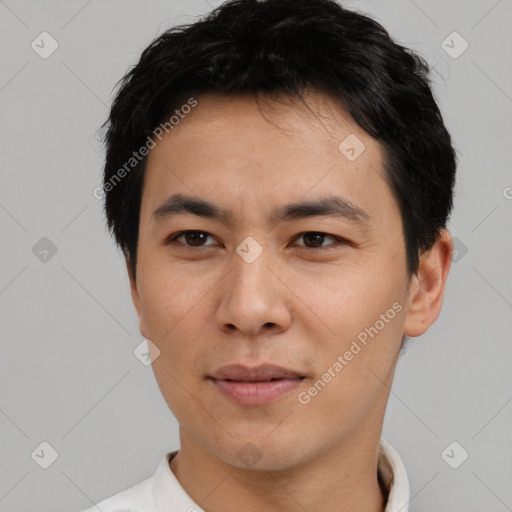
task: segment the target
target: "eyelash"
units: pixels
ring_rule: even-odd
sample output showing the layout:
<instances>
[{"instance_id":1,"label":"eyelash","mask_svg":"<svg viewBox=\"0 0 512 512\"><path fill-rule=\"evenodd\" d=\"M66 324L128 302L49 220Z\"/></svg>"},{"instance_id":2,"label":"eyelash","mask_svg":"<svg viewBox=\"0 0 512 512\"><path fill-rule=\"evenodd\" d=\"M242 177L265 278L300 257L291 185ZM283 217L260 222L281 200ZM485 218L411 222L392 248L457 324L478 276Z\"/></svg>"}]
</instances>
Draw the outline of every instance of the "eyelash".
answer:
<instances>
[{"instance_id":1,"label":"eyelash","mask_svg":"<svg viewBox=\"0 0 512 512\"><path fill-rule=\"evenodd\" d=\"M306 231L299 234L295 236L293 240L300 238L305 235L309 234L322 235L330 238L334 240L334 243L329 244L326 246L314 247L298 246L304 249L315 251L323 250L324 251L332 249L342 244L350 244L350 242L340 237L326 233L322 232L314 231ZM205 234L213 238L213 236L208 233L204 231L194 230L185 230L176 233L167 238L164 243L165 245L169 245L174 242L176 242L178 237L191 233L198 233ZM188 248L204 248L211 247L207 245L199 246L194 246L186 244L181 244Z\"/></svg>"}]
</instances>

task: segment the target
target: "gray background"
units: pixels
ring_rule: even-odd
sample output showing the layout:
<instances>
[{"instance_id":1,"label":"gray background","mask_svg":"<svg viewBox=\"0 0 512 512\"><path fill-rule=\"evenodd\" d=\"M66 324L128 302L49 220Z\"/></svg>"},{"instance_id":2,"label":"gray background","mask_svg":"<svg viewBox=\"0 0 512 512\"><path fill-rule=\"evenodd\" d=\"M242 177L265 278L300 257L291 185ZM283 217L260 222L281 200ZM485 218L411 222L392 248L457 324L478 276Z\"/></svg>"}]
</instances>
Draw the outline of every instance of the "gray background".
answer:
<instances>
[{"instance_id":1,"label":"gray background","mask_svg":"<svg viewBox=\"0 0 512 512\"><path fill-rule=\"evenodd\" d=\"M2 122L0 212L0 339L0 511L76 511L151 476L164 453L178 447L177 423L160 394L150 367L144 366L132 353L142 340L131 301L124 263L105 229L100 203L91 191L100 184L103 156L96 132L108 113L114 85L152 39L173 24L190 22L221 2L201 0L20 1L0 0L0 105ZM431 329L420 338L413 339L398 365L384 426L384 436L400 451L411 481L411 511L512 511L512 342L511 220L512 216L512 67L512 0L348 1L346 5L370 14L383 24L397 41L420 52L434 67L435 93L459 154L459 166L454 213L449 228L458 241L458 254L449 278L443 313ZM45 60L30 46L43 30L49 32L60 47ZM441 43L455 30L468 42L469 48L456 59L447 54ZM46 470L36 455L45 441L58 452L58 459ZM454 465L466 449L470 458L453 470L440 455L453 440L460 444L450 453ZM56 254L44 253L46 236L57 248ZM447 41L454 52L462 49L460 38Z\"/></svg>"}]
</instances>

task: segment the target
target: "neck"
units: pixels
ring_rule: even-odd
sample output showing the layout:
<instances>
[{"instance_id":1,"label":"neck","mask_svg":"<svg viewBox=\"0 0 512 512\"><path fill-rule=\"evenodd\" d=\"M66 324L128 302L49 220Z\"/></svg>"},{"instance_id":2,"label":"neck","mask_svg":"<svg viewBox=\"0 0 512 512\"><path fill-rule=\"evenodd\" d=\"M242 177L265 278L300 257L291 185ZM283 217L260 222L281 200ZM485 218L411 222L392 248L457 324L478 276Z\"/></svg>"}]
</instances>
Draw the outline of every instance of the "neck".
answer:
<instances>
[{"instance_id":1,"label":"neck","mask_svg":"<svg viewBox=\"0 0 512 512\"><path fill-rule=\"evenodd\" d=\"M170 467L182 486L192 499L208 512L237 512L241 509L247 512L294 512L298 510L310 511L323 509L335 512L347 512L355 510L359 512L383 512L387 494L379 481L377 470L380 429L376 425L370 437L362 430L355 433L302 465L279 471L268 471L242 469L226 463L206 450L180 428L181 451L171 460Z\"/></svg>"}]
</instances>

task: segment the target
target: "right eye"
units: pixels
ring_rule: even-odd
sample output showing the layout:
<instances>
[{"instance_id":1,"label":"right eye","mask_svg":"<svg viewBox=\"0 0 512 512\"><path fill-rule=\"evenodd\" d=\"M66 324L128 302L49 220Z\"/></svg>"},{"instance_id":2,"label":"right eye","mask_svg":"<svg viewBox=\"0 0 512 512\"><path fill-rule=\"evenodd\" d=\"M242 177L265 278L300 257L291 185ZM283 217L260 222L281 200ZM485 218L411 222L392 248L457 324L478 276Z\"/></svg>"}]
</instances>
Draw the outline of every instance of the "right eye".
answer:
<instances>
[{"instance_id":1,"label":"right eye","mask_svg":"<svg viewBox=\"0 0 512 512\"><path fill-rule=\"evenodd\" d=\"M172 235L165 240L165 245L169 245L177 240L181 244L187 247L205 247L212 244L206 245L202 243L209 237L212 236L206 232L194 230L184 230L186 231L181 231ZM184 241L183 243L179 240L181 237Z\"/></svg>"}]
</instances>

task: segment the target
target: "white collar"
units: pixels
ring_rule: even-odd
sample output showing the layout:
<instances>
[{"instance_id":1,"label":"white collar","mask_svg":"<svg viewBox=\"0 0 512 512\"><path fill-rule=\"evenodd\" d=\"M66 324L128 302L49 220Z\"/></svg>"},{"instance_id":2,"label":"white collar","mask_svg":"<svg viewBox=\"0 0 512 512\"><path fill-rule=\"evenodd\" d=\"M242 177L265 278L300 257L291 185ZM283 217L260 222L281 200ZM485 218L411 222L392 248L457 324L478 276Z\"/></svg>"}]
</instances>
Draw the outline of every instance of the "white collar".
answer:
<instances>
[{"instance_id":1,"label":"white collar","mask_svg":"<svg viewBox=\"0 0 512 512\"><path fill-rule=\"evenodd\" d=\"M381 437L379 449L378 468L380 476L388 492L388 498L384 512L408 512L408 504L410 500L409 482L405 468L399 454L389 442ZM166 454L158 466L153 479L153 494L157 512L167 512L172 504L173 510L186 511L204 512L185 491L169 466L169 460L179 451L177 450Z\"/></svg>"},{"instance_id":2,"label":"white collar","mask_svg":"<svg viewBox=\"0 0 512 512\"><path fill-rule=\"evenodd\" d=\"M381 437L379 449L378 468L379 474L388 492L388 497L386 506L383 512L408 512L410 497L409 483L406 470L402 460L400 456L396 450L385 438Z\"/></svg>"}]
</instances>

